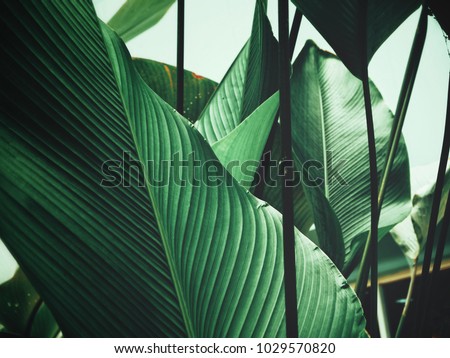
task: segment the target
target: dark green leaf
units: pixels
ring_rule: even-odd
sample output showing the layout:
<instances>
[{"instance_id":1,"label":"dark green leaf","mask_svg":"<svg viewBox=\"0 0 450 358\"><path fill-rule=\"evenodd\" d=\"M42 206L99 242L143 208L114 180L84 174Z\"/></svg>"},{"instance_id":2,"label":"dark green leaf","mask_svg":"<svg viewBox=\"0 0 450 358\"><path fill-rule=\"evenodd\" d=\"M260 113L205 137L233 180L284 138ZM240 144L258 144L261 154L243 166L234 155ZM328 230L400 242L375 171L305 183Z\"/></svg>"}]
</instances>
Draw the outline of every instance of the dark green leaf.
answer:
<instances>
[{"instance_id":1,"label":"dark green leaf","mask_svg":"<svg viewBox=\"0 0 450 358\"><path fill-rule=\"evenodd\" d=\"M362 78L365 69L376 51L383 43L403 22L410 15L420 6L420 0L298 0L291 0L328 42L342 61L355 76Z\"/></svg>"}]
</instances>

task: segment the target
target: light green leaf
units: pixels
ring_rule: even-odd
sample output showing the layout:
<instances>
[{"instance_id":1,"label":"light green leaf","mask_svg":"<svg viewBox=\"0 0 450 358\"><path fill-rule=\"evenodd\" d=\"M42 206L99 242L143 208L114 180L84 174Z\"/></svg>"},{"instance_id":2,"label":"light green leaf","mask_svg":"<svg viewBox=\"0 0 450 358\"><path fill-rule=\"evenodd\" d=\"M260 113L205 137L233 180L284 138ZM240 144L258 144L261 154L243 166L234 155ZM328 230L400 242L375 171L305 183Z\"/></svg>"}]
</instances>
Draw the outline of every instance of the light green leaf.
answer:
<instances>
[{"instance_id":1,"label":"light green leaf","mask_svg":"<svg viewBox=\"0 0 450 358\"><path fill-rule=\"evenodd\" d=\"M364 103L362 85L345 67L337 57L329 53L319 50L313 42L309 40L295 62L291 89L292 101L293 151L298 167L309 167L310 179L317 180L316 184L305 175L303 177L303 187L309 198L314 214L317 233L321 248L330 256L345 275L349 274L358 260L370 226L370 194L369 163ZM396 224L403 220L410 213L409 163L405 143L401 139L387 188L379 224L381 237ZM378 161L379 177L385 160L393 116L373 83L370 83Z\"/></svg>"},{"instance_id":2,"label":"light green leaf","mask_svg":"<svg viewBox=\"0 0 450 358\"><path fill-rule=\"evenodd\" d=\"M138 58L133 59L135 67L143 79L159 96L173 107L176 108L177 96L177 71L175 67L162 63L150 60ZM184 109L183 116L192 122L196 121L207 103L211 95L217 87L217 83L194 73L190 71L184 70Z\"/></svg>"},{"instance_id":3,"label":"light green leaf","mask_svg":"<svg viewBox=\"0 0 450 358\"><path fill-rule=\"evenodd\" d=\"M212 149L224 167L229 168L230 173L243 187L248 188L252 185L255 173L258 167L264 150L265 144L270 133L279 104L278 92L273 95L260 106L245 120L226 136L212 145Z\"/></svg>"},{"instance_id":4,"label":"light green leaf","mask_svg":"<svg viewBox=\"0 0 450 358\"><path fill-rule=\"evenodd\" d=\"M332 47L343 62L354 75L361 78L371 59L377 50L384 42L403 22L410 15L420 6L420 0L292 0L292 1Z\"/></svg>"},{"instance_id":5,"label":"light green leaf","mask_svg":"<svg viewBox=\"0 0 450 358\"><path fill-rule=\"evenodd\" d=\"M208 184L208 170L213 166L221 167L211 148L191 124L153 92L142 80L134 68L123 42L104 25L101 31L92 6L79 2L14 2L0 5L0 17L8 47L2 47L1 54L8 73L2 73L1 95L4 105L0 129L0 201L1 235L55 316L65 336L237 337L285 336L284 309L282 219L277 211L261 202L234 181L232 186ZM297 289L300 336L364 336L365 323L357 297L328 257L296 230ZM180 160L187 162L180 172L185 185L179 184L170 164L178 152ZM122 175L110 160L120 160L124 152L129 153L122 161ZM125 181L114 183L117 173Z\"/></svg>"},{"instance_id":6,"label":"light green leaf","mask_svg":"<svg viewBox=\"0 0 450 358\"><path fill-rule=\"evenodd\" d=\"M416 261L425 242L427 237L435 187L435 183L437 170L430 170L433 167L437 169L437 165L412 168L412 183L428 183L417 189L413 197L411 214L403 221L395 226L389 233L390 235L399 246L410 264ZM448 166L446 171L445 180L440 203L437 223L439 224L443 218L450 188L450 167Z\"/></svg>"},{"instance_id":7,"label":"light green leaf","mask_svg":"<svg viewBox=\"0 0 450 358\"><path fill-rule=\"evenodd\" d=\"M195 126L211 145L230 133L261 104L278 89L278 47L277 42L273 36L270 24L266 14L266 7L263 0L257 0L255 10L251 36L237 57L205 108Z\"/></svg>"},{"instance_id":8,"label":"light green leaf","mask_svg":"<svg viewBox=\"0 0 450 358\"><path fill-rule=\"evenodd\" d=\"M113 28L124 41L128 41L158 23L175 1L176 0L127 0L114 16L109 20L108 25Z\"/></svg>"}]
</instances>

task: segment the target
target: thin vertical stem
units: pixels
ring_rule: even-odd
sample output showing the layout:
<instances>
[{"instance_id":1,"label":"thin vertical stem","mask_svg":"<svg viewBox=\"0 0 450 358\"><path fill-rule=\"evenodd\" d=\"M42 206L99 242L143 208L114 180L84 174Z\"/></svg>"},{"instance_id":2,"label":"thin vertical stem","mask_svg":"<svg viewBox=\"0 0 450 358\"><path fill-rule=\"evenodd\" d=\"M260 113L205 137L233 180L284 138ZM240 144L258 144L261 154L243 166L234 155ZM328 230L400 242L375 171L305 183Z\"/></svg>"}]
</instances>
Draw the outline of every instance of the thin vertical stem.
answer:
<instances>
[{"instance_id":1,"label":"thin vertical stem","mask_svg":"<svg viewBox=\"0 0 450 358\"><path fill-rule=\"evenodd\" d=\"M366 73L363 79L363 87L366 116L369 154L370 176L370 192L371 214L371 232L373 238L378 238L378 222L377 218L378 214L378 187L377 164L376 148L371 101L368 73ZM378 244L377 239L372 239L370 243L371 278L370 299L370 328L372 336L376 335L377 330L377 299L378 277Z\"/></svg>"},{"instance_id":2,"label":"thin vertical stem","mask_svg":"<svg viewBox=\"0 0 450 358\"><path fill-rule=\"evenodd\" d=\"M419 65L425 41L427 29L427 7L424 5L420 16L405 72L399 97L395 114L388 146L389 149L386 158L381 182L378 195L378 211L376 220L378 224L389 176L395 157L401 137L402 130L415 80ZM369 253L372 242L372 233L370 230L361 262L361 266L355 290L358 296L362 298L365 289L367 285L370 267Z\"/></svg>"},{"instance_id":3,"label":"thin vertical stem","mask_svg":"<svg viewBox=\"0 0 450 358\"><path fill-rule=\"evenodd\" d=\"M416 325L418 330L422 335L425 334L425 326L427 313L427 309L429 305L431 286L431 281L429 277L430 266L432 257L433 247L441 199L443 189L445 180L445 175L450 146L450 102L447 102L447 108L446 121L442 148L438 172L433 199L433 201L425 247L425 251L422 269L421 289L418 295L417 303L418 313ZM450 80L448 86L448 91L450 91Z\"/></svg>"},{"instance_id":4,"label":"thin vertical stem","mask_svg":"<svg viewBox=\"0 0 450 358\"><path fill-rule=\"evenodd\" d=\"M178 0L177 3L178 7L177 24L177 110L180 114L184 114L183 113L184 102L183 104L184 97L184 24L185 26L184 15L185 12L184 7L184 0Z\"/></svg>"},{"instance_id":5,"label":"thin vertical stem","mask_svg":"<svg viewBox=\"0 0 450 358\"><path fill-rule=\"evenodd\" d=\"M276 132L276 128L278 124L276 119L279 117L279 108L275 115L272 127L264 149L262 157L260 161L260 165L257 171L259 175L255 175L255 183L254 195L258 197L262 197L263 192L265 184L268 182L269 173L271 156L270 155L273 145ZM289 38L290 54L290 60L292 61L294 51L298 36L302 18L302 14L300 10L296 9L294 19L292 24ZM259 178L259 181L256 181L256 178Z\"/></svg>"},{"instance_id":6,"label":"thin vertical stem","mask_svg":"<svg viewBox=\"0 0 450 358\"><path fill-rule=\"evenodd\" d=\"M415 281L416 283L417 269L418 265L417 264L417 259L416 259L413 264L411 268L411 275L407 295L404 306L398 326L396 331L395 338L399 338L401 335L411 303L412 296L414 289Z\"/></svg>"},{"instance_id":7,"label":"thin vertical stem","mask_svg":"<svg viewBox=\"0 0 450 358\"><path fill-rule=\"evenodd\" d=\"M289 56L291 60L292 60L298 36L302 18L302 14L299 9L296 9L293 21L291 27L291 31L289 37L289 42L290 50L289 52L290 56Z\"/></svg>"},{"instance_id":8,"label":"thin vertical stem","mask_svg":"<svg viewBox=\"0 0 450 358\"><path fill-rule=\"evenodd\" d=\"M292 152L291 121L290 98L290 80L289 31L289 27L288 23L289 19L288 0L278 0L278 7L279 33L279 41L280 45L279 50L280 86L280 119L281 127L282 163L284 170L282 193L283 205L283 232L284 254L284 275L286 318L286 333L288 338L298 338L298 320L296 286L295 246L293 204L293 188L288 182L293 179Z\"/></svg>"}]
</instances>

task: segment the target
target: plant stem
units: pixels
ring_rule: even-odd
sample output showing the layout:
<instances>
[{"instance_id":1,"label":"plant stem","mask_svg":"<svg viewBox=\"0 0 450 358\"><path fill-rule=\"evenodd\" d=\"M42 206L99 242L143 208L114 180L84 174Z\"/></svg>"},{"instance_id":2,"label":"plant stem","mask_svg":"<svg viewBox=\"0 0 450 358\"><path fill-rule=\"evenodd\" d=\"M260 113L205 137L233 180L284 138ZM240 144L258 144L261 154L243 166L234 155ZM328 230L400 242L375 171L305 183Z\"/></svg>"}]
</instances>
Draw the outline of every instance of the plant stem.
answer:
<instances>
[{"instance_id":1,"label":"plant stem","mask_svg":"<svg viewBox=\"0 0 450 358\"><path fill-rule=\"evenodd\" d=\"M380 215L389 176L395 157L399 142L401 138L402 129L406 115L417 72L418 69L427 31L427 15L426 8L424 5L421 12L406 69L398 101L393 123L388 145L388 150L378 195L378 210L376 220L378 225ZM355 290L357 294L361 299L367 285L370 267L369 254L372 241L372 231L369 231L361 263L361 266Z\"/></svg>"},{"instance_id":2,"label":"plant stem","mask_svg":"<svg viewBox=\"0 0 450 358\"><path fill-rule=\"evenodd\" d=\"M377 199L378 195L378 187L377 162L375 136L369 84L368 74L366 74L363 79L363 87L366 116L369 154L370 174L370 192L371 214L371 230L373 237L377 237L378 225L377 215L378 213L378 203ZM377 329L377 297L378 275L378 269L377 265L378 259L378 249L377 240L371 240L370 245L371 271L370 308L371 336L375 336Z\"/></svg>"},{"instance_id":3,"label":"plant stem","mask_svg":"<svg viewBox=\"0 0 450 358\"><path fill-rule=\"evenodd\" d=\"M295 47L297 40L301 23L302 18L302 14L299 9L296 9L293 21L291 27L291 31L289 37L289 41L290 51L289 50L290 57L289 55L291 61L292 60L295 49Z\"/></svg>"},{"instance_id":4,"label":"plant stem","mask_svg":"<svg viewBox=\"0 0 450 358\"><path fill-rule=\"evenodd\" d=\"M296 286L295 245L293 206L293 188L287 184L291 179L293 174L292 161L291 113L290 106L290 68L288 23L289 19L288 7L289 3L288 0L278 0L279 37L280 46L279 51L280 85L280 112L282 152L284 167L283 188L282 186L283 212L283 233L284 255L284 275L286 318L286 333L288 338L298 338L298 320Z\"/></svg>"},{"instance_id":5,"label":"plant stem","mask_svg":"<svg viewBox=\"0 0 450 358\"><path fill-rule=\"evenodd\" d=\"M442 193L444 185L446 168L449 154L450 144L450 102L447 102L447 108L446 121L442 148L437 178L433 197L433 201L425 247L425 251L423 263L421 285L421 290L418 294L417 305L418 311L418 315L416 323L416 331L421 335L425 334L426 324L427 309L429 305L431 286L431 282L429 275L431 261L434 241ZM449 81L448 91L450 92L450 83Z\"/></svg>"},{"instance_id":6,"label":"plant stem","mask_svg":"<svg viewBox=\"0 0 450 358\"><path fill-rule=\"evenodd\" d=\"M184 21L184 6L185 8L184 0L178 0L177 3L178 7L177 22L177 111L181 114L183 114L184 102L183 104L184 98Z\"/></svg>"},{"instance_id":7,"label":"plant stem","mask_svg":"<svg viewBox=\"0 0 450 358\"><path fill-rule=\"evenodd\" d=\"M273 145L276 132L276 128L278 124L276 120L279 116L279 109L274 118L273 124L264 149L260 164L257 170L258 175L255 175L255 182L252 184L255 185L254 195L260 198L262 197L264 188L266 183L268 182L270 166L270 155ZM298 36L302 18L302 13L297 8L295 14L291 28L289 39L290 53L290 60L292 61L294 51ZM256 182L256 178L260 178L260 180Z\"/></svg>"},{"instance_id":8,"label":"plant stem","mask_svg":"<svg viewBox=\"0 0 450 358\"><path fill-rule=\"evenodd\" d=\"M396 331L395 338L399 338L401 334L406 318L409 308L411 304L411 300L414 288L414 286L417 274L417 259L416 259L413 264L411 268L411 276L406 299L404 306L398 326Z\"/></svg>"}]
</instances>

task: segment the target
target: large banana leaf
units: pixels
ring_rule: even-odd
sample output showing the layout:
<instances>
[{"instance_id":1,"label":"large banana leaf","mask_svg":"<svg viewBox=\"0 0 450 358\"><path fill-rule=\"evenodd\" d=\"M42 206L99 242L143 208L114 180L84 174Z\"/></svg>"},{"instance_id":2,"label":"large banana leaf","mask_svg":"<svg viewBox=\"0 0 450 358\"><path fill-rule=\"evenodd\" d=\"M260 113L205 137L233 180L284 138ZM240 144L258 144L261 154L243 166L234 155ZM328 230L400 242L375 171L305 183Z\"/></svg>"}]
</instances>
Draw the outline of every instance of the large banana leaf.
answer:
<instances>
[{"instance_id":1,"label":"large banana leaf","mask_svg":"<svg viewBox=\"0 0 450 358\"><path fill-rule=\"evenodd\" d=\"M108 25L112 27L122 38L124 41L128 41L158 23L175 1L176 0L127 0L114 16L109 20Z\"/></svg>"},{"instance_id":2,"label":"large banana leaf","mask_svg":"<svg viewBox=\"0 0 450 358\"><path fill-rule=\"evenodd\" d=\"M361 79L364 72L374 54L383 43L420 4L420 0L298 0L291 0L321 34L333 48L338 56L352 73Z\"/></svg>"},{"instance_id":3,"label":"large banana leaf","mask_svg":"<svg viewBox=\"0 0 450 358\"><path fill-rule=\"evenodd\" d=\"M138 58L133 59L135 67L145 82L165 101L175 108L177 99L177 72L175 67L155 61ZM183 115L192 122L196 121L207 103L211 95L217 87L217 83L213 81L198 75L190 71L184 70L184 108Z\"/></svg>"},{"instance_id":4,"label":"large banana leaf","mask_svg":"<svg viewBox=\"0 0 450 358\"><path fill-rule=\"evenodd\" d=\"M350 273L357 261L370 226L370 194L369 163L362 83L354 77L336 56L320 50L312 41L308 41L294 64L293 76L291 80L293 143L294 157L299 167L308 168L311 178L303 176L303 186L310 199L314 214L317 233L320 245L346 275ZM396 224L404 219L410 211L410 192L408 155L403 138L400 143L390 176L379 224L381 237ZM385 160L393 116L373 83L370 84L373 109L379 176Z\"/></svg>"},{"instance_id":5,"label":"large banana leaf","mask_svg":"<svg viewBox=\"0 0 450 358\"><path fill-rule=\"evenodd\" d=\"M214 143L228 134L235 128L257 108L262 103L278 89L278 78L277 74L278 68L278 45L272 33L271 26L266 14L266 3L262 0L257 0L255 9L251 36L233 63L202 113L195 126L210 144Z\"/></svg>"},{"instance_id":6,"label":"large banana leaf","mask_svg":"<svg viewBox=\"0 0 450 358\"><path fill-rule=\"evenodd\" d=\"M87 2L1 2L0 15L4 36L1 98L4 103L0 131L0 198L1 236L55 316L65 336L279 336L285 335L284 310L282 228L280 213L257 199L235 182L232 186L212 186L202 180L217 160L210 147L188 121L162 100L141 80L119 38L104 26L102 31L91 5ZM358 299L334 265L315 245L296 231L297 283L300 336L364 336L364 320ZM180 173L187 184L180 186L168 164L177 153L187 164ZM116 183L119 168L125 182ZM125 152L120 168L112 160L119 160Z\"/></svg>"}]
</instances>

